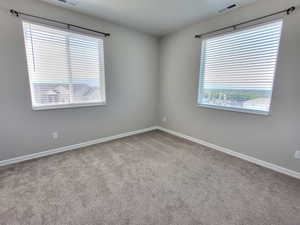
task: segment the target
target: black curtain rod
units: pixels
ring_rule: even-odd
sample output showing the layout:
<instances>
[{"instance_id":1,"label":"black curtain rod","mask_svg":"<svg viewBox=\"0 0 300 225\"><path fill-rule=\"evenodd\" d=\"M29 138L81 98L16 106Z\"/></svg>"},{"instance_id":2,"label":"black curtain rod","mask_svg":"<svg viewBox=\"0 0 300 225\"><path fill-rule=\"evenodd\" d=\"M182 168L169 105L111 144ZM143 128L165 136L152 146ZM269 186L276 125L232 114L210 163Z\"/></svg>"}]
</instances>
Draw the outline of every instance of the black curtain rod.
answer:
<instances>
[{"instance_id":1,"label":"black curtain rod","mask_svg":"<svg viewBox=\"0 0 300 225\"><path fill-rule=\"evenodd\" d=\"M241 23L230 26L225 27L212 31L200 34L195 35L195 38L201 38L202 36L211 34L216 33L221 31L226 30L230 28L236 29L239 26L250 23L255 21L264 19L278 14L286 13L288 15L295 11L296 7L293 6L289 8L284 10L280 11L264 16L250 20L242 22Z\"/></svg>"},{"instance_id":2,"label":"black curtain rod","mask_svg":"<svg viewBox=\"0 0 300 225\"><path fill-rule=\"evenodd\" d=\"M73 27L85 30L96 33L100 34L106 37L109 37L110 35L110 33L107 33L98 31L91 29L86 28L79 26L55 20L42 17L29 14L17 11L11 8L10 13L13 15L17 17L20 17L18 16L22 15L30 17L44 20L52 22L61 24L66 25L68 29L71 27Z\"/></svg>"}]
</instances>

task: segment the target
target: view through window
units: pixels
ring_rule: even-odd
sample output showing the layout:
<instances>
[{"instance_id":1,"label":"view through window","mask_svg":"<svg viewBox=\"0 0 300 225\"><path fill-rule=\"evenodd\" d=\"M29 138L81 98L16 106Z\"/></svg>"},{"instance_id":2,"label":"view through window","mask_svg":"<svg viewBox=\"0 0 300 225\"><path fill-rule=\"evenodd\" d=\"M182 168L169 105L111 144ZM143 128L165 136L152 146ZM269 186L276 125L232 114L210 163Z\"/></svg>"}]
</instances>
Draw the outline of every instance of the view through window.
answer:
<instances>
[{"instance_id":1,"label":"view through window","mask_svg":"<svg viewBox=\"0 0 300 225\"><path fill-rule=\"evenodd\" d=\"M199 87L198 104L208 107L258 113L268 114L270 110L274 78L279 48L282 25L282 19L274 22L263 24L253 27L205 39L202 43L202 48Z\"/></svg>"},{"instance_id":2,"label":"view through window","mask_svg":"<svg viewBox=\"0 0 300 225\"><path fill-rule=\"evenodd\" d=\"M27 22L23 22L23 26L28 68L30 82L32 103L33 109L41 109L102 104L105 102L104 60L103 39L67 31L46 26Z\"/></svg>"}]
</instances>

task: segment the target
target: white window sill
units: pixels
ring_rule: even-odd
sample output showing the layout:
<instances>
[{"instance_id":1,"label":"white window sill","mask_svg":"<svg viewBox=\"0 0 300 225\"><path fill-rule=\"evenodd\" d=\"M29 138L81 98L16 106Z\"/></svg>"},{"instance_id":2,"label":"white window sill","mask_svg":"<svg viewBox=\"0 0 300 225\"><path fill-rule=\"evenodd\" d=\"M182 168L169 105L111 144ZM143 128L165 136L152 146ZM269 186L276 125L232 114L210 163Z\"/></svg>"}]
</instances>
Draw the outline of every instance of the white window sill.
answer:
<instances>
[{"instance_id":1,"label":"white window sill","mask_svg":"<svg viewBox=\"0 0 300 225\"><path fill-rule=\"evenodd\" d=\"M202 107L212 109L222 110L229 111L244 113L260 115L266 116L270 116L272 114L269 112L257 110L246 109L238 108L234 108L222 106L209 105L203 104L198 103L197 105L198 107Z\"/></svg>"},{"instance_id":2,"label":"white window sill","mask_svg":"<svg viewBox=\"0 0 300 225\"><path fill-rule=\"evenodd\" d=\"M32 108L34 111L49 110L61 109L74 108L90 107L97 106L105 106L107 105L106 102L96 102L94 103L90 103L68 104L60 104L54 105L36 106L32 106Z\"/></svg>"}]
</instances>

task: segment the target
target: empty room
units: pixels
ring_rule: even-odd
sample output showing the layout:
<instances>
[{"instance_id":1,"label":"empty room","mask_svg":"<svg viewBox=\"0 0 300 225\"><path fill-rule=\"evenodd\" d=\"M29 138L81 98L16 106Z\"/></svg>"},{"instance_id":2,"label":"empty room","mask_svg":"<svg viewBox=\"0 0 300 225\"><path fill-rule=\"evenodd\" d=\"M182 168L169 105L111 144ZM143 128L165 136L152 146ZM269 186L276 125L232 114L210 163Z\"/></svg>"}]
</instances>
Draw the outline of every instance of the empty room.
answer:
<instances>
[{"instance_id":1,"label":"empty room","mask_svg":"<svg viewBox=\"0 0 300 225\"><path fill-rule=\"evenodd\" d=\"M300 225L300 25L300 0L69 0L0 0L0 225L264 225Z\"/></svg>"}]
</instances>

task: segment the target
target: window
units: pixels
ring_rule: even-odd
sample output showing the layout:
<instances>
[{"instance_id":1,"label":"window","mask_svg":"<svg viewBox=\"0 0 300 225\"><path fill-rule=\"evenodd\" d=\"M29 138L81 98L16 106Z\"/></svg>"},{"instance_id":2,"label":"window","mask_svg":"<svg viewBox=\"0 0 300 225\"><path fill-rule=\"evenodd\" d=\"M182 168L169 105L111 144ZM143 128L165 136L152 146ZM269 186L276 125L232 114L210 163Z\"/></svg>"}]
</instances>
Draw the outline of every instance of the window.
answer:
<instances>
[{"instance_id":1,"label":"window","mask_svg":"<svg viewBox=\"0 0 300 225\"><path fill-rule=\"evenodd\" d=\"M198 104L205 107L255 113L264 114L269 114L271 102L274 78L279 48L282 25L282 19L274 22L257 25L257 26L205 39L202 43L202 51L200 73L199 85Z\"/></svg>"},{"instance_id":2,"label":"window","mask_svg":"<svg viewBox=\"0 0 300 225\"><path fill-rule=\"evenodd\" d=\"M36 110L58 108L75 107L96 105L105 104L105 80L103 39L98 38L47 26L23 22L23 27L26 51L32 103L32 107Z\"/></svg>"}]
</instances>

